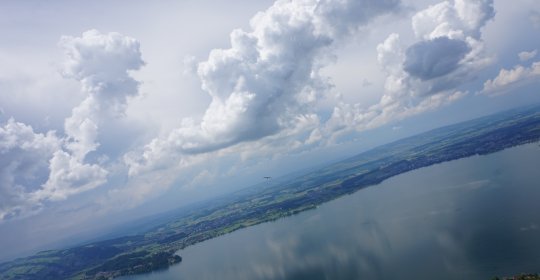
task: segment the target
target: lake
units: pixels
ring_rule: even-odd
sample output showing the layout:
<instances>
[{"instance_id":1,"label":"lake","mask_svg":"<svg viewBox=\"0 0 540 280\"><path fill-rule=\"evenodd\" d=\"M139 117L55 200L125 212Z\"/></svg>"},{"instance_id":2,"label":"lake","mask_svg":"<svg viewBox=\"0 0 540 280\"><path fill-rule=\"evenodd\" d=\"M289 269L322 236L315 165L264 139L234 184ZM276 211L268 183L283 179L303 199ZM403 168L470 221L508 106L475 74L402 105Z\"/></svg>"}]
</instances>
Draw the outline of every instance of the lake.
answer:
<instances>
[{"instance_id":1,"label":"lake","mask_svg":"<svg viewBox=\"0 0 540 280\"><path fill-rule=\"evenodd\" d=\"M428 279L491 279L495 276L508 276L525 272L540 272L540 145L528 144L485 156L476 156L444 163L412 171L389 179L384 182L322 205L316 209L272 222L250 227L191 246L177 253L183 257L183 262L166 270L149 274L122 278L136 280L205 279Z\"/></svg>"}]
</instances>

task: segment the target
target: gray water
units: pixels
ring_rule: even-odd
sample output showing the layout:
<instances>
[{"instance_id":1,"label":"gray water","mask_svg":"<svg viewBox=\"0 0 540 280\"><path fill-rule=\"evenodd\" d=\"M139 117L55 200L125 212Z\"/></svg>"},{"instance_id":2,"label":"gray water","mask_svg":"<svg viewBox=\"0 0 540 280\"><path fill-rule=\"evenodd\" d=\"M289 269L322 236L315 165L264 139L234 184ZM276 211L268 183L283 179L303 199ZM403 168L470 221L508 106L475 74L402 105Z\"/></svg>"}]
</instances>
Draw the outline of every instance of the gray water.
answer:
<instances>
[{"instance_id":1,"label":"gray water","mask_svg":"<svg viewBox=\"0 0 540 280\"><path fill-rule=\"evenodd\" d=\"M187 248L178 252L183 258L183 262L166 270L128 278L135 280L206 279L390 279L491 279L495 276L507 276L524 272L540 272L540 145L530 144L485 156L475 156L420 169L394 177L378 185L361 190L353 194L322 205L316 209L294 216L240 230Z\"/></svg>"}]
</instances>

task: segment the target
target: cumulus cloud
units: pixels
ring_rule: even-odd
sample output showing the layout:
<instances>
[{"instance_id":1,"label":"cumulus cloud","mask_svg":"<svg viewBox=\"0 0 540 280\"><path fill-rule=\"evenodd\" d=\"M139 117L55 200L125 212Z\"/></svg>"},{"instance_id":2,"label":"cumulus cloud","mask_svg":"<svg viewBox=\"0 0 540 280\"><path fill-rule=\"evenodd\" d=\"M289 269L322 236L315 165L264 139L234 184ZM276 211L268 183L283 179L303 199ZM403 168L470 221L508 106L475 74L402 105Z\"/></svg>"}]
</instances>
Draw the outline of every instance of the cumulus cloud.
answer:
<instances>
[{"instance_id":1,"label":"cumulus cloud","mask_svg":"<svg viewBox=\"0 0 540 280\"><path fill-rule=\"evenodd\" d=\"M334 107L331 117L326 123L324 128L326 132L331 138L326 141L331 141L340 136L340 132L347 132L350 130L362 131L382 126L392 121L401 120L408 117L438 108L451 103L465 96L468 92L458 91L446 91L415 99L402 99L388 95L383 96L380 102L366 108L356 104L341 103ZM406 101L413 105L407 105Z\"/></svg>"},{"instance_id":2,"label":"cumulus cloud","mask_svg":"<svg viewBox=\"0 0 540 280\"><path fill-rule=\"evenodd\" d=\"M83 33L81 37L62 36L59 44L63 49L66 57L62 73L66 77L78 80L87 96L79 105L72 110L72 115L65 120L64 126L67 137L65 146L69 152L57 152L51 162L51 175L41 194L45 194L53 198L62 198L69 194L70 186L77 186L80 191L91 189L104 183L108 173L102 166L85 162L86 155L95 150L99 145L98 141L99 127L103 121L123 115L127 104L128 98L137 95L139 82L130 76L130 71L138 70L144 64L140 50L140 44L136 39L114 32L103 34L96 30L90 30Z\"/></svg>"},{"instance_id":3,"label":"cumulus cloud","mask_svg":"<svg viewBox=\"0 0 540 280\"><path fill-rule=\"evenodd\" d=\"M444 1L417 12L411 19L413 30L417 41L407 47L401 41L400 35L395 33L389 35L386 40L377 46L378 60L386 75L383 95L377 104L367 107L356 104L337 104L325 127L328 133L354 129L359 131L375 127L448 104L466 95L467 91L460 90L459 86L472 79L472 74L489 63L490 59L483 54L483 43L481 39L481 29L494 15L493 0L479 0L469 1L458 0L454 1Z\"/></svg>"},{"instance_id":4,"label":"cumulus cloud","mask_svg":"<svg viewBox=\"0 0 540 280\"><path fill-rule=\"evenodd\" d=\"M417 37L424 39L432 39L444 36L455 39L463 39L467 37L471 37L475 39L479 39L481 34L481 29L487 21L494 17L495 13L492 0L457 0L453 1L444 1L429 7L415 14L412 19L413 30Z\"/></svg>"},{"instance_id":5,"label":"cumulus cloud","mask_svg":"<svg viewBox=\"0 0 540 280\"><path fill-rule=\"evenodd\" d=\"M62 200L74 194L92 189L106 182L107 171L96 164L85 164L65 151L59 150L54 153L53 157L50 161L50 173L49 178L45 184L33 195L35 200Z\"/></svg>"},{"instance_id":6,"label":"cumulus cloud","mask_svg":"<svg viewBox=\"0 0 540 280\"><path fill-rule=\"evenodd\" d=\"M404 65L405 70L414 77L424 80L428 80L438 77L450 75L460 68L468 68L469 72L475 67L482 66L486 61L483 54L483 44L481 40L481 29L495 14L492 0L478 0L472 1L456 0L452 2L445 1L418 12L412 18L413 33L421 40L408 48ZM445 79L440 79L444 83L449 81ZM437 85L431 86L438 89Z\"/></svg>"},{"instance_id":7,"label":"cumulus cloud","mask_svg":"<svg viewBox=\"0 0 540 280\"><path fill-rule=\"evenodd\" d=\"M501 69L498 75L494 79L488 80L484 83L483 92L484 94L493 95L507 93L512 86L516 86L520 85L537 80L540 76L540 61L538 61L533 63L530 67L525 67L521 65L517 65L512 69L509 70L505 69Z\"/></svg>"},{"instance_id":8,"label":"cumulus cloud","mask_svg":"<svg viewBox=\"0 0 540 280\"><path fill-rule=\"evenodd\" d=\"M31 126L9 119L5 125L0 130L0 220L24 216L40 210L44 201L63 200L70 196L96 187L104 183L107 172L97 165L83 163L61 148L66 144L65 139L58 138L54 130L46 133L36 133Z\"/></svg>"},{"instance_id":9,"label":"cumulus cloud","mask_svg":"<svg viewBox=\"0 0 540 280\"><path fill-rule=\"evenodd\" d=\"M139 83L129 75L129 71L140 69L143 64L138 42L134 39L117 33L102 34L95 30L86 31L81 37L62 37L59 44L64 49L66 58L63 70L63 76L81 81L82 91L88 95L80 104L72 110L72 115L65 120L64 127L65 137L59 138L54 131L44 133L35 133L31 126L10 119L0 130L0 214L0 220L21 216L39 210L44 202L62 200L75 194L95 188L105 183L109 172L97 163L88 162L87 155L99 146L98 137L100 124L104 119L122 115L127 105L128 97L136 95Z\"/></svg>"},{"instance_id":10,"label":"cumulus cloud","mask_svg":"<svg viewBox=\"0 0 540 280\"><path fill-rule=\"evenodd\" d=\"M459 67L459 63L470 50L470 47L463 41L446 37L439 37L434 39L425 41L418 42L407 49L406 55L406 59L404 63L404 70L412 76L419 78L422 80L429 80L451 73Z\"/></svg>"},{"instance_id":11,"label":"cumulus cloud","mask_svg":"<svg viewBox=\"0 0 540 280\"><path fill-rule=\"evenodd\" d=\"M140 44L136 39L114 32L103 34L96 30L90 30L83 33L81 37L63 36L58 45L64 50L65 56L65 60L62 74L66 77L75 79L81 82L84 91L97 96L101 99L108 100L107 106L116 106L121 107L125 106L126 97L136 95L139 83L129 75L129 72L138 69L144 65L140 50Z\"/></svg>"},{"instance_id":12,"label":"cumulus cloud","mask_svg":"<svg viewBox=\"0 0 540 280\"><path fill-rule=\"evenodd\" d=\"M73 109L71 117L65 119L65 131L71 141L67 146L81 161L87 153L95 150L99 146L96 142L100 118L122 115L127 105L127 97L134 96L138 93L139 82L132 78L128 72L137 70L144 65L142 58L139 42L133 38L114 32L103 34L96 30L90 30L83 33L81 37L63 36L60 41L59 46L64 50L66 58L62 72L65 77L75 79L81 82L82 90L89 95L79 106Z\"/></svg>"},{"instance_id":13,"label":"cumulus cloud","mask_svg":"<svg viewBox=\"0 0 540 280\"><path fill-rule=\"evenodd\" d=\"M47 180L48 174L49 161L53 156L54 152L60 149L61 145L61 140L56 137L55 132L51 131L45 134L41 133L35 133L32 127L9 119L4 125L0 127L0 220L15 216L20 212L24 212L33 206L28 201L28 194L34 192Z\"/></svg>"},{"instance_id":14,"label":"cumulus cloud","mask_svg":"<svg viewBox=\"0 0 540 280\"><path fill-rule=\"evenodd\" d=\"M403 91L406 81L404 78L406 74L402 66L405 56L404 52L402 48L399 35L395 33L391 33L385 41L377 46L377 60L384 70L388 75L385 84L385 92L397 94Z\"/></svg>"},{"instance_id":15,"label":"cumulus cloud","mask_svg":"<svg viewBox=\"0 0 540 280\"><path fill-rule=\"evenodd\" d=\"M98 116L96 111L99 110L99 105L94 97L90 96L84 100L81 104L72 110L72 115L64 121L64 126L65 132L68 136L70 141L67 143L67 147L78 159L82 161L88 153L95 150L100 145L96 142L98 134L98 129L97 120Z\"/></svg>"},{"instance_id":16,"label":"cumulus cloud","mask_svg":"<svg viewBox=\"0 0 540 280\"><path fill-rule=\"evenodd\" d=\"M264 136L273 134L289 125L289 120L302 113L303 106L310 103L330 86L318 73L321 66L319 59L331 44L359 24L382 12L393 8L397 5L397 1L321 1L277 1L270 9L255 16L251 22L253 31L248 33L237 29L231 35L231 49L212 51L207 62L200 63L198 72L204 87L213 98L213 100L201 123L201 130L215 135L212 138L230 139L232 143L260 138Z\"/></svg>"},{"instance_id":17,"label":"cumulus cloud","mask_svg":"<svg viewBox=\"0 0 540 280\"><path fill-rule=\"evenodd\" d=\"M146 170L166 168L172 164L182 164L183 160L191 155L219 150L241 143L276 136L289 137L288 132L298 133L299 121L313 113L314 102L332 87L331 82L320 74L320 70L332 57L327 54L335 43L374 16L395 9L400 5L397 1L278 1L266 11L258 13L250 22L251 31L235 30L230 35L231 48L212 50L207 61L199 63L197 73L202 83L202 88L213 98L201 121L186 118L180 127L151 141L143 150L129 153L124 157L132 176ZM472 74L489 63L489 58L483 55L482 28L494 15L493 0L458 1L445 1L418 12L412 17L412 27L417 41L409 46L403 46L398 34L393 34L377 48L379 61L387 75L384 94L378 103L368 107L357 104L339 103L322 127L312 126L304 133L299 134L303 140L293 137L287 146L295 150L299 143L306 145L315 145L341 130L363 130L384 124L397 118L402 118L452 102L468 93L457 87L473 78ZM322 124L317 114L316 123Z\"/></svg>"},{"instance_id":18,"label":"cumulus cloud","mask_svg":"<svg viewBox=\"0 0 540 280\"><path fill-rule=\"evenodd\" d=\"M416 13L412 18L412 28L419 41L408 47L402 62L404 72L398 72L398 78L394 70L389 79L401 79L405 85L404 89L415 95L423 95L436 94L445 91L452 93L456 87L471 78L472 73L487 65L491 60L483 52L483 42L481 38L481 32L484 25L495 16L492 0L476 0L472 1L457 0L453 1L445 1L429 7Z\"/></svg>"},{"instance_id":19,"label":"cumulus cloud","mask_svg":"<svg viewBox=\"0 0 540 280\"><path fill-rule=\"evenodd\" d=\"M212 151L240 143L274 135L299 125L298 120L309 114L312 103L332 86L328 79L320 75L319 70L326 64L328 57L327 53L335 42L379 14L397 9L400 1L394 0L376 1L372 0L318 1L313 0L299 1L278 0L265 12L260 12L250 20L251 31L236 29L230 35L231 48L225 49L215 49L211 51L208 60L200 63L197 70L203 89L211 96L212 100L201 121L185 120L182 126L163 137L157 138L146 146L141 157L134 154L125 157L132 174L141 169L151 168L168 158L175 158L180 155Z\"/></svg>"},{"instance_id":20,"label":"cumulus cloud","mask_svg":"<svg viewBox=\"0 0 540 280\"><path fill-rule=\"evenodd\" d=\"M537 50L533 50L528 52L526 51L520 52L518 55L519 58L522 62L530 60L537 56Z\"/></svg>"},{"instance_id":21,"label":"cumulus cloud","mask_svg":"<svg viewBox=\"0 0 540 280\"><path fill-rule=\"evenodd\" d=\"M83 91L87 96L80 105L74 108L70 117L66 118L64 126L67 137L65 144L67 151L59 151L55 153L50 166L51 172L48 180L41 191L36 195L40 198L62 199L74 193L92 189L106 182L107 171L97 163L87 163L85 159L88 153L95 151L99 145L98 139L100 123L123 115L129 98L138 94L139 82L130 76L130 72L139 69L144 63L140 50L140 44L136 39L114 32L103 34L96 30L90 30L83 33L81 37L62 36L59 44L63 49L66 57L62 73L66 77L80 81ZM75 185L77 191L73 192Z\"/></svg>"}]
</instances>

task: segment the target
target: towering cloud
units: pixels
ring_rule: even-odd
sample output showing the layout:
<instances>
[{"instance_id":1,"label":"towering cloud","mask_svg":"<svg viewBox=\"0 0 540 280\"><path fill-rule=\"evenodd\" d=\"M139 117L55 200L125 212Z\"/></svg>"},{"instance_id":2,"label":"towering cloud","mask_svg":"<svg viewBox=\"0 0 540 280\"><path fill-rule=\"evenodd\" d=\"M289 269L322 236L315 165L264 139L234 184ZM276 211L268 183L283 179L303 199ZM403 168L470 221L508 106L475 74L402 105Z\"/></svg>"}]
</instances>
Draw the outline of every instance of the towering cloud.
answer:
<instances>
[{"instance_id":1,"label":"towering cloud","mask_svg":"<svg viewBox=\"0 0 540 280\"><path fill-rule=\"evenodd\" d=\"M129 71L137 70L144 64L140 50L140 43L133 38L116 33L102 34L96 30L90 30L83 33L81 37L62 36L59 44L64 50L66 58L62 74L66 77L75 79L81 82L82 90L89 95L79 106L73 109L72 116L65 121L65 130L71 141L67 146L81 161L87 153L96 149L98 145L96 141L99 123L104 118L123 114L128 98L137 94L139 83L129 75Z\"/></svg>"},{"instance_id":2,"label":"towering cloud","mask_svg":"<svg viewBox=\"0 0 540 280\"><path fill-rule=\"evenodd\" d=\"M394 10L398 7L398 0L349 0L339 1L321 0L308 0L300 1L278 0L266 11L258 13L250 22L251 31L235 30L230 35L231 48L225 49L216 49L212 50L207 61L201 62L198 66L198 73L204 90L211 96L212 100L201 121L185 120L183 125L165 137L157 138L146 146L142 156L130 156L126 158L133 174L140 169L151 168L168 159L175 160L179 155L206 152L275 134L286 129L294 127L310 113L310 105L331 86L325 77L321 77L319 71L328 58L327 52L331 50L333 44L377 15Z\"/></svg>"},{"instance_id":3,"label":"towering cloud","mask_svg":"<svg viewBox=\"0 0 540 280\"><path fill-rule=\"evenodd\" d=\"M83 92L87 93L87 98L78 106L74 108L70 117L65 120L65 132L67 136L65 144L68 151L57 151L51 161L49 179L38 194L38 198L47 197L57 199L61 199L75 192L91 189L104 183L108 172L102 167L95 163L86 163L85 158L88 153L96 150L99 144L97 141L99 125L105 119L118 116L123 114L129 97L137 94L139 83L129 75L129 71L139 69L144 63L141 55L139 42L132 38L116 33L103 34L94 29L83 33L81 37L63 36L58 44L64 49L66 57L63 72L65 77L76 79L81 82Z\"/></svg>"},{"instance_id":4,"label":"towering cloud","mask_svg":"<svg viewBox=\"0 0 540 280\"><path fill-rule=\"evenodd\" d=\"M53 130L44 134L34 132L31 126L16 122L11 118L0 130L0 203L0 220L27 214L29 212L39 210L44 201L62 200L74 194L89 190L105 183L108 172L103 166L89 161L86 156L98 147L99 126L105 119L122 115L129 97L137 94L138 82L129 75L129 71L139 69L143 64L138 42L134 39L117 33L102 34L95 30L86 31L81 37L61 37L60 46L65 50L66 58L63 71L64 77L76 79L81 82L82 90L87 96L80 104L72 110L72 115L66 119L64 126L66 137L60 139Z\"/></svg>"}]
</instances>

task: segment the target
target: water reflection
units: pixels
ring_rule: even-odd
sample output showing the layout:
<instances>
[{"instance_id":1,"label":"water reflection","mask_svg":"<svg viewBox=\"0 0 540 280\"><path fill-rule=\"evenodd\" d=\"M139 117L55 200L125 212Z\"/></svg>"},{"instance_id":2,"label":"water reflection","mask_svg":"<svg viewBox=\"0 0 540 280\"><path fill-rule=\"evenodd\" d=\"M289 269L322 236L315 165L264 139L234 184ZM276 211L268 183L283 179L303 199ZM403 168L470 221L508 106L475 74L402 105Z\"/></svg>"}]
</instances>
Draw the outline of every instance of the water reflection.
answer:
<instances>
[{"instance_id":1,"label":"water reflection","mask_svg":"<svg viewBox=\"0 0 540 280\"><path fill-rule=\"evenodd\" d=\"M179 251L184 261L166 271L130 278L140 280L197 279L490 279L496 275L509 275L524 272L540 272L540 205L536 202L540 194L540 151L536 145L527 145L487 156L463 159L418 170L392 178L378 186L365 189L354 194L323 205L317 209L274 222L245 229Z\"/></svg>"}]
</instances>

